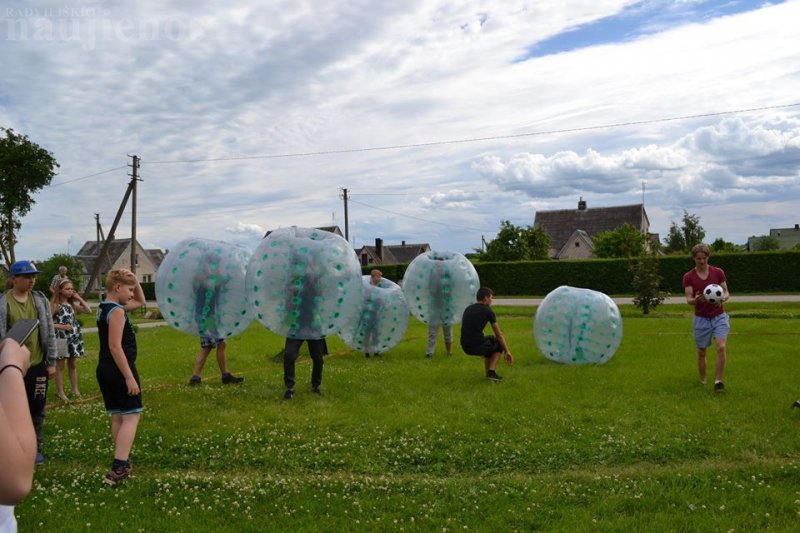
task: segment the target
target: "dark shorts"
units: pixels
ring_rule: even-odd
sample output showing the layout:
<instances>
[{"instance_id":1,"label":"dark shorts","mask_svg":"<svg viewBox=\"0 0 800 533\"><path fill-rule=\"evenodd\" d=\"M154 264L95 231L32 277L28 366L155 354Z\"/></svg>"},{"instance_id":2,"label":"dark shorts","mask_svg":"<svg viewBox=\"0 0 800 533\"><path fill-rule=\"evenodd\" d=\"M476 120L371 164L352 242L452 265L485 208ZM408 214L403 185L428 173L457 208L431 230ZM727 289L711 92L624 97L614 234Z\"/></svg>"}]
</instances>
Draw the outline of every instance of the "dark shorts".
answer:
<instances>
[{"instance_id":1,"label":"dark shorts","mask_svg":"<svg viewBox=\"0 0 800 533\"><path fill-rule=\"evenodd\" d=\"M200 336L200 342L201 348L216 348L217 346L225 343L225 339L221 338L215 338L211 336Z\"/></svg>"},{"instance_id":2,"label":"dark shorts","mask_svg":"<svg viewBox=\"0 0 800 533\"><path fill-rule=\"evenodd\" d=\"M138 413L143 411L141 392L134 396L130 396L127 391L127 386L124 378L113 360L110 361L105 360L98 362L96 375L103 398L107 413L112 414L127 414ZM130 368L137 383L141 390L141 385L137 370L134 364L130 364Z\"/></svg>"},{"instance_id":3,"label":"dark shorts","mask_svg":"<svg viewBox=\"0 0 800 533\"><path fill-rule=\"evenodd\" d=\"M494 354L503 351L502 347L496 337L490 335L484 337L482 343L472 346L466 346L462 344L462 348L467 355L472 355L486 357L490 357Z\"/></svg>"}]
</instances>

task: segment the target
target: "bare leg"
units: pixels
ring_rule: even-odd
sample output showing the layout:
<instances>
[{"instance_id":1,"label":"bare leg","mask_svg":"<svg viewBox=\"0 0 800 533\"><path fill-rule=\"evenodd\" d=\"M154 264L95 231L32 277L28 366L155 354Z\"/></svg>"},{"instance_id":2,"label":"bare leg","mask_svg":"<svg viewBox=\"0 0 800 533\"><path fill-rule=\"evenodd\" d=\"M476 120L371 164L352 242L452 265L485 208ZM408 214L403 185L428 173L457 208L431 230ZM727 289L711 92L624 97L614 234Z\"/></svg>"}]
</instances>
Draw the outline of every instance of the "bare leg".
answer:
<instances>
[{"instance_id":1,"label":"bare leg","mask_svg":"<svg viewBox=\"0 0 800 533\"><path fill-rule=\"evenodd\" d=\"M59 398L63 401L69 401L64 391L63 376L65 364L65 359L57 359L56 362L55 380L57 389L57 394Z\"/></svg>"},{"instance_id":2,"label":"bare leg","mask_svg":"<svg viewBox=\"0 0 800 533\"><path fill-rule=\"evenodd\" d=\"M701 385L706 383L707 368L706 357L706 348L698 348L697 351L698 360L697 361L700 381Z\"/></svg>"},{"instance_id":3,"label":"bare leg","mask_svg":"<svg viewBox=\"0 0 800 533\"><path fill-rule=\"evenodd\" d=\"M717 353L716 368L716 381L723 381L724 370L726 363L726 339L716 339L716 349Z\"/></svg>"},{"instance_id":4,"label":"bare leg","mask_svg":"<svg viewBox=\"0 0 800 533\"><path fill-rule=\"evenodd\" d=\"M79 392L77 373L77 368L76 364L77 360L75 357L72 357L67 360L67 366L69 374L70 383L73 396L78 397L80 396L80 390Z\"/></svg>"},{"instance_id":5,"label":"bare leg","mask_svg":"<svg viewBox=\"0 0 800 533\"><path fill-rule=\"evenodd\" d=\"M116 448L117 439L122 422L122 415L118 414L112 414L112 439Z\"/></svg>"},{"instance_id":6,"label":"bare leg","mask_svg":"<svg viewBox=\"0 0 800 533\"><path fill-rule=\"evenodd\" d=\"M447 355L452 355L452 342L447 342L446 340L445 344Z\"/></svg>"},{"instance_id":7,"label":"bare leg","mask_svg":"<svg viewBox=\"0 0 800 533\"><path fill-rule=\"evenodd\" d=\"M228 373L227 363L226 356L226 343L222 342L217 345L216 351L216 355L217 363L219 367L221 374L225 374Z\"/></svg>"},{"instance_id":8,"label":"bare leg","mask_svg":"<svg viewBox=\"0 0 800 533\"><path fill-rule=\"evenodd\" d=\"M494 371L497 365L500 358L501 352L494 352L491 356L484 358L485 364L485 369L488 373L488 371Z\"/></svg>"},{"instance_id":9,"label":"bare leg","mask_svg":"<svg viewBox=\"0 0 800 533\"><path fill-rule=\"evenodd\" d=\"M203 367L210 352L212 348L210 347L202 347L198 353L196 359L193 371L193 375L199 376L202 371Z\"/></svg>"},{"instance_id":10,"label":"bare leg","mask_svg":"<svg viewBox=\"0 0 800 533\"><path fill-rule=\"evenodd\" d=\"M135 437L140 417L139 413L131 414L119 415L121 420L115 441L115 459L122 460L128 460Z\"/></svg>"}]
</instances>

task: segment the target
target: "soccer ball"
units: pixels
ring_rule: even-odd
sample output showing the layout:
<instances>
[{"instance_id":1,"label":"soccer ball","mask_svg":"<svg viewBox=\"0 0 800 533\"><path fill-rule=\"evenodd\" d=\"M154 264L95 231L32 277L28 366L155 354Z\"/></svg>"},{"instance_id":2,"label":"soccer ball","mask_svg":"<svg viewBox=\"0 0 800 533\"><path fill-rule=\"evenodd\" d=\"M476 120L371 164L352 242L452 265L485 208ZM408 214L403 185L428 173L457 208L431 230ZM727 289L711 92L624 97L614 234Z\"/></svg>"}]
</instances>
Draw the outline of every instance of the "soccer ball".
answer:
<instances>
[{"instance_id":1,"label":"soccer ball","mask_svg":"<svg viewBox=\"0 0 800 533\"><path fill-rule=\"evenodd\" d=\"M708 284L703 291L703 294L706 301L713 304L717 304L722 303L724 293L723 289L720 285L714 284Z\"/></svg>"}]
</instances>

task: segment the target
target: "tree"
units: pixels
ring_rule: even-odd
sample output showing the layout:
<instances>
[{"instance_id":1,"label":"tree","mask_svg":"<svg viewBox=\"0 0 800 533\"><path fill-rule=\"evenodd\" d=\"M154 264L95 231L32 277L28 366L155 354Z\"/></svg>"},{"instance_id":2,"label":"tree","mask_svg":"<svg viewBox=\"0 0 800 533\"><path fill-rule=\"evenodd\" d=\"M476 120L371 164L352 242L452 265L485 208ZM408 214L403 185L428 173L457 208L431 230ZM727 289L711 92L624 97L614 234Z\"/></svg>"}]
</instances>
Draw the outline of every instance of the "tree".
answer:
<instances>
[{"instance_id":1,"label":"tree","mask_svg":"<svg viewBox=\"0 0 800 533\"><path fill-rule=\"evenodd\" d=\"M5 262L9 265L16 260L14 252L17 234L21 226L21 219L28 213L35 202L31 195L49 184L59 166L52 154L32 141L26 136L17 134L11 129L0 128L5 131L5 138L0 138L0 246Z\"/></svg>"},{"instance_id":2,"label":"tree","mask_svg":"<svg viewBox=\"0 0 800 533\"><path fill-rule=\"evenodd\" d=\"M543 229L530 227L518 227L504 219L495 238L489 242L485 252L481 254L480 259L486 261L514 261L544 259L548 258L548 253L550 242L550 237Z\"/></svg>"},{"instance_id":3,"label":"tree","mask_svg":"<svg viewBox=\"0 0 800 533\"><path fill-rule=\"evenodd\" d=\"M633 302L635 306L642 308L644 316L649 314L650 309L655 309L669 294L660 290L660 284L662 280L659 270L659 266L657 257L655 253L644 253L634 262L629 267L633 275L632 285L636 292Z\"/></svg>"},{"instance_id":4,"label":"tree","mask_svg":"<svg viewBox=\"0 0 800 533\"><path fill-rule=\"evenodd\" d=\"M593 238L594 248L593 253L595 257L602 258L629 257L637 257L643 254L646 249L646 236L630 224L626 223L614 229L599 233Z\"/></svg>"},{"instance_id":5,"label":"tree","mask_svg":"<svg viewBox=\"0 0 800 533\"><path fill-rule=\"evenodd\" d=\"M35 289L43 292L49 296L49 287L53 277L58 273L58 268L62 265L67 267L67 275L76 291L80 291L82 288L84 267L82 263L73 257L67 254L55 254L42 262L37 263L37 269L42 272L36 277Z\"/></svg>"},{"instance_id":6,"label":"tree","mask_svg":"<svg viewBox=\"0 0 800 533\"><path fill-rule=\"evenodd\" d=\"M759 237L754 240L753 251L771 251L780 249L780 243L777 238L772 236L764 235Z\"/></svg>"},{"instance_id":7,"label":"tree","mask_svg":"<svg viewBox=\"0 0 800 533\"><path fill-rule=\"evenodd\" d=\"M678 226L673 220L668 235L665 240L665 249L667 253L688 253L696 245L702 243L705 236L705 231L700 224L700 220L697 215L689 214L685 209L682 220L682 226Z\"/></svg>"},{"instance_id":8,"label":"tree","mask_svg":"<svg viewBox=\"0 0 800 533\"><path fill-rule=\"evenodd\" d=\"M741 247L733 243L726 241L721 238L717 238L710 246L711 250L715 252L737 252L741 251Z\"/></svg>"}]
</instances>

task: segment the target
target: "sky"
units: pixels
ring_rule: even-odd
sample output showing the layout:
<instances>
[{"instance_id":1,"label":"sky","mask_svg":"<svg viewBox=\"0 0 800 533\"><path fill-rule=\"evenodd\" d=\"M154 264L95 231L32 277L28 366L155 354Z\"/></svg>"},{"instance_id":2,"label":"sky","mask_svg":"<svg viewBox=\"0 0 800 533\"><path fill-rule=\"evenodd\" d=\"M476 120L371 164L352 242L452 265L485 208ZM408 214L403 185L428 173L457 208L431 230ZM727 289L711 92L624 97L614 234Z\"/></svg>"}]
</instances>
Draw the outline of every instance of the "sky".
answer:
<instances>
[{"instance_id":1,"label":"sky","mask_svg":"<svg viewBox=\"0 0 800 533\"><path fill-rule=\"evenodd\" d=\"M709 243L718 238L741 245L750 236L800 224L800 1L572 0L557 2L482 0L229 1L56 2L4 0L0 5L0 126L25 135L52 153L61 166L51 184L35 194L36 205L22 220L16 257L43 260L57 253L76 253L83 243L96 238L95 214L108 235L130 179L131 154L141 157L137 195L137 239L147 248L169 249L185 238L200 237L256 246L267 230L288 226L345 226L345 190L350 241L356 248L382 238L386 244L429 243L433 249L469 253L494 237L502 220L528 227L539 210L574 209L582 197L590 208L645 203L651 231L665 238L673 222L680 224L684 211L698 216ZM131 207L127 205L115 237L131 237Z\"/></svg>"}]
</instances>

